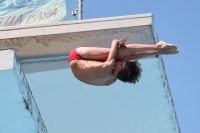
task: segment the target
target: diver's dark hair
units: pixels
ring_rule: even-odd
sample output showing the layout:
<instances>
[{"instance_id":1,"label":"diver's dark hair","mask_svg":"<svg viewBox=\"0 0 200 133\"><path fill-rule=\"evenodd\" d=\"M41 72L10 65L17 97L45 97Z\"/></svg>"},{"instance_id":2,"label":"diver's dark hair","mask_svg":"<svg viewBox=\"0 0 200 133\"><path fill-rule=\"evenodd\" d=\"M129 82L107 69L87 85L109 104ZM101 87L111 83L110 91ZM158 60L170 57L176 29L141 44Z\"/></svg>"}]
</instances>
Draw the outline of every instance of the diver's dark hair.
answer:
<instances>
[{"instance_id":1,"label":"diver's dark hair","mask_svg":"<svg viewBox=\"0 0 200 133\"><path fill-rule=\"evenodd\" d=\"M126 61L126 67L124 68L119 72L118 73L116 78L124 82L134 83L134 84L139 81L139 79L141 75L142 70L140 66L141 66L139 62L136 60L134 61Z\"/></svg>"}]
</instances>

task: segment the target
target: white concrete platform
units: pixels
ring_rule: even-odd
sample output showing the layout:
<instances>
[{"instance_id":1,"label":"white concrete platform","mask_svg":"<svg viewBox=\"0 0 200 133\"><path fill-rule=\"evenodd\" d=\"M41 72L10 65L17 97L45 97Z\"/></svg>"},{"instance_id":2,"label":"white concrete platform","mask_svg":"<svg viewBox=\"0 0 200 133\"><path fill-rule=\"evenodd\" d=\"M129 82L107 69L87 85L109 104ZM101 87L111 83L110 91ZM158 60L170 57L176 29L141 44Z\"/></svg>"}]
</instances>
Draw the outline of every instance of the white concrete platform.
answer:
<instances>
[{"instance_id":1,"label":"white concrete platform","mask_svg":"<svg viewBox=\"0 0 200 133\"><path fill-rule=\"evenodd\" d=\"M128 36L127 44L134 43L139 43L154 44L157 36L154 31L153 18L152 14L142 14L138 15L122 16L115 17L92 19L87 20L75 21L59 22L41 25L31 25L16 27L12 27L0 28L0 49L10 48L14 48L21 63L25 73L29 73L45 71L67 68L68 66L67 60L68 56L67 56L73 48L82 46L95 47L110 47L111 41L116 38L117 39L121 38L126 35Z\"/></svg>"},{"instance_id":2,"label":"white concrete platform","mask_svg":"<svg viewBox=\"0 0 200 133\"><path fill-rule=\"evenodd\" d=\"M71 50L76 47L83 46L90 46L109 47L112 40L116 38L121 38L126 35L128 35L128 39L127 43L145 43L154 44L155 42L154 34L153 29L153 19L152 14L142 14L140 15L135 15L114 17L75 21L59 22L41 25L29 25L25 26L13 27L0 28L0 49L11 48L15 49L20 60L25 59L32 59L39 58L60 56L64 56L68 55Z\"/></svg>"},{"instance_id":3,"label":"white concrete platform","mask_svg":"<svg viewBox=\"0 0 200 133\"><path fill-rule=\"evenodd\" d=\"M39 110L32 94L25 76L16 56L16 55L13 49L8 49L6 50L0 50L0 102L1 106L0 111L0 132L3 133L12 133L16 132L21 133L47 133L47 130L39 111Z\"/></svg>"}]
</instances>

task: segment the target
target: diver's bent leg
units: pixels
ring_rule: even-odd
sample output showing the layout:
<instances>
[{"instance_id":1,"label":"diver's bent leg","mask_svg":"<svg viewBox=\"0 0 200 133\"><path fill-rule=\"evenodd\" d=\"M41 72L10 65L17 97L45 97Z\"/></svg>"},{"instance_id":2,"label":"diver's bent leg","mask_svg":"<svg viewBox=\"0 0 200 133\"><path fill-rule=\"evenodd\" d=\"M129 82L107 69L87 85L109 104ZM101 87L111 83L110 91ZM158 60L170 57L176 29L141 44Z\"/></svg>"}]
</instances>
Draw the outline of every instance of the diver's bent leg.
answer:
<instances>
[{"instance_id":1,"label":"diver's bent leg","mask_svg":"<svg viewBox=\"0 0 200 133\"><path fill-rule=\"evenodd\" d=\"M77 53L79 53L83 59L90 60L96 60L105 61L107 59L110 49L110 48L93 47L92 47L79 47L76 49Z\"/></svg>"},{"instance_id":2,"label":"diver's bent leg","mask_svg":"<svg viewBox=\"0 0 200 133\"><path fill-rule=\"evenodd\" d=\"M157 52L159 54L175 54L179 52L179 49L175 46L177 45L172 44L168 44L162 41L158 42L156 45L146 44L130 44L123 47L119 49L117 53L116 58L120 58L126 55L133 54L140 52L144 52L153 51Z\"/></svg>"},{"instance_id":3,"label":"diver's bent leg","mask_svg":"<svg viewBox=\"0 0 200 133\"><path fill-rule=\"evenodd\" d=\"M98 60L105 61L107 58L110 51L110 48L93 47L78 47L76 50L81 56L83 59L90 60ZM118 49L116 56L116 58L119 58L129 54L133 54L139 52L147 50L156 50L158 49L156 45L139 44L131 44L127 45Z\"/></svg>"},{"instance_id":4,"label":"diver's bent leg","mask_svg":"<svg viewBox=\"0 0 200 133\"><path fill-rule=\"evenodd\" d=\"M150 51L155 50L153 51L158 51L159 49L157 45L145 44L130 44L128 45L127 45L118 49L117 54L117 58L118 58L122 57L126 55L138 53L139 52Z\"/></svg>"},{"instance_id":5,"label":"diver's bent leg","mask_svg":"<svg viewBox=\"0 0 200 133\"><path fill-rule=\"evenodd\" d=\"M154 56L160 54L156 51L147 51L143 52L140 52L132 54L127 55L116 60L125 61L132 60L136 60L147 57L152 56Z\"/></svg>"},{"instance_id":6,"label":"diver's bent leg","mask_svg":"<svg viewBox=\"0 0 200 133\"><path fill-rule=\"evenodd\" d=\"M139 52L147 52L147 54L149 50L150 54L153 50L156 54L175 54L179 52L179 50L176 46L172 44L168 44L162 41L161 41L156 44L157 45L147 44L130 44L123 47L119 48L116 55L116 59L123 57L127 55L135 54ZM98 60L105 61L107 58L110 51L110 48L92 47L80 47L75 50L80 54L83 59L90 60ZM146 58L146 55L145 56Z\"/></svg>"}]
</instances>

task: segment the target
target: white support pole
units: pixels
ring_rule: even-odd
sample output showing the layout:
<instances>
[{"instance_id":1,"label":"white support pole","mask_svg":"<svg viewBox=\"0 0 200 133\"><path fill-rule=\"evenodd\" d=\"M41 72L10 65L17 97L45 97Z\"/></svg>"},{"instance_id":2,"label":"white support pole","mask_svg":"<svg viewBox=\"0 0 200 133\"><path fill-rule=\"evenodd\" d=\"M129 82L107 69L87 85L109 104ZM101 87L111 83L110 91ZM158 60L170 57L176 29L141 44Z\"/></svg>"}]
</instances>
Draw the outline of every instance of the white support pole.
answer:
<instances>
[{"instance_id":1,"label":"white support pole","mask_svg":"<svg viewBox=\"0 0 200 133\"><path fill-rule=\"evenodd\" d=\"M79 12L78 16L78 20L82 20L82 0L78 0L78 4L79 2L78 7L78 12Z\"/></svg>"}]
</instances>

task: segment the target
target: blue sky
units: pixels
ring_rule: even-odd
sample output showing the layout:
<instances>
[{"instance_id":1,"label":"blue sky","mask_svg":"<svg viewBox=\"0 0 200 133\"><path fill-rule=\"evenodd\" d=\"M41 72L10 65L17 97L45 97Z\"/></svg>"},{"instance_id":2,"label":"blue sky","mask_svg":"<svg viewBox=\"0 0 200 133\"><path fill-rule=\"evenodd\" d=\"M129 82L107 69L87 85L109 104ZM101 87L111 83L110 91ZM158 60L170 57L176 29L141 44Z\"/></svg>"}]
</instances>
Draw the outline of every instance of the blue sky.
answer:
<instances>
[{"instance_id":1,"label":"blue sky","mask_svg":"<svg viewBox=\"0 0 200 133\"><path fill-rule=\"evenodd\" d=\"M200 71L200 62L198 58L200 57L200 51L199 53L200 46L199 42L200 34L200 19L199 15L200 11L199 4L200 6L200 1L196 0L186 0L182 1L178 0L169 0L165 1L157 0L146 1L144 0L136 1L130 0L116 1L100 0L96 1L92 0L83 0L83 19L95 18L116 16L137 14L148 13L153 13L155 21L156 30L158 34L159 40L163 40L167 42L176 44L181 50L178 55L173 55L163 56L164 61L167 75L171 90L180 127L182 133L200 133L200 127L199 125L200 121L200 103L199 105L200 97L200 87L199 83L200 79L199 77Z\"/></svg>"},{"instance_id":2,"label":"blue sky","mask_svg":"<svg viewBox=\"0 0 200 133\"><path fill-rule=\"evenodd\" d=\"M200 107L199 103L200 99L200 84L199 86L200 63L198 57L200 57L200 52L198 51L200 47L198 39L200 36L200 19L199 14L200 10L199 7L200 3L196 0L174 1L175 0L162 1L156 0L146 1L142 0L138 1L128 0L118 1L98 0L83 0L83 19L97 18L119 16L148 13L153 13L155 22L156 30L158 34L159 40L163 40L167 42L176 44L181 50L179 54L175 55L166 55L162 56L164 60L165 67L175 106L180 128L182 133L200 133L200 125L199 127L200 119ZM79 109L90 110L90 108L82 108L77 104L84 105L81 100L85 98L88 100L88 95L94 93L94 94L101 92L104 97L104 88L100 90L94 90L85 85L80 83L74 85L72 81L77 79L73 78L61 78L65 76L71 76L71 74L67 74L69 70L61 70L43 73L39 76L37 74L26 74L30 86L36 99L38 105L41 106L45 105L45 108L40 108L40 112L49 112L42 115L47 121L51 121L49 115L53 116L54 122L58 123L62 120L67 120L65 116L52 115L46 107L52 107L56 109L63 105L59 110L62 115L67 111L71 111L72 114L78 114L66 107L69 106ZM118 88L113 90L109 89L110 94L116 93L118 95L123 93L125 98L126 94L128 94L129 88L120 92ZM58 130L53 125L53 123L46 124L53 130ZM54 99L54 94L61 96L56 98L59 103L56 103ZM105 100L103 97L93 97L101 100ZM70 80L70 85L66 83L66 79ZM59 129L63 123L61 123L56 127ZM81 88L76 88L73 86L81 86ZM53 84L56 79L57 84ZM89 117L90 115L86 113L88 111L84 111ZM67 97L67 95L73 96L71 97ZM73 99L75 103L71 103ZM112 99L107 98L112 102ZM48 93L46 89L50 90ZM68 114L70 118L73 117ZM78 120L73 122L77 123ZM35 91L34 88L38 88Z\"/></svg>"}]
</instances>

